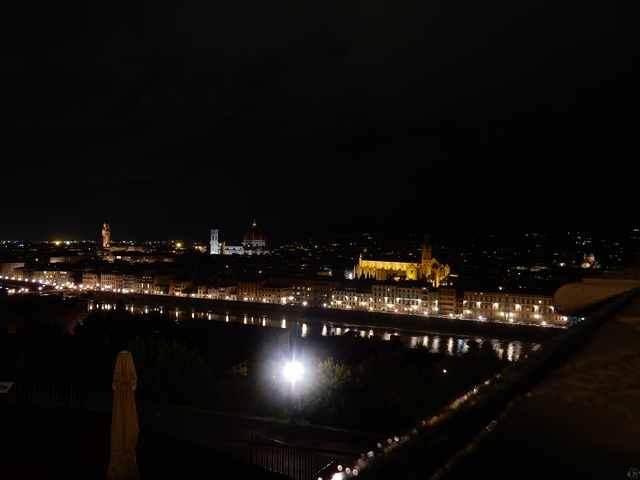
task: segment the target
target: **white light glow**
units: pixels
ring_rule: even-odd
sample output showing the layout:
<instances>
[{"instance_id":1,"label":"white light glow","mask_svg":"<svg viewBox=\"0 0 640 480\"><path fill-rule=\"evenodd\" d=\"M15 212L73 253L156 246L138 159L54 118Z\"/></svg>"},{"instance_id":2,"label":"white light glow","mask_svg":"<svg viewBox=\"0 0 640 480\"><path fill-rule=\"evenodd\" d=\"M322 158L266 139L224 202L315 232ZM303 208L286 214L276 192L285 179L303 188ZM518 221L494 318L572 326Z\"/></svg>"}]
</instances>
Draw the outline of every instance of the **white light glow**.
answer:
<instances>
[{"instance_id":1,"label":"white light glow","mask_svg":"<svg viewBox=\"0 0 640 480\"><path fill-rule=\"evenodd\" d=\"M293 360L288 362L284 365L283 372L284 377L287 381L293 384L301 380L304 374L304 366L299 361Z\"/></svg>"}]
</instances>

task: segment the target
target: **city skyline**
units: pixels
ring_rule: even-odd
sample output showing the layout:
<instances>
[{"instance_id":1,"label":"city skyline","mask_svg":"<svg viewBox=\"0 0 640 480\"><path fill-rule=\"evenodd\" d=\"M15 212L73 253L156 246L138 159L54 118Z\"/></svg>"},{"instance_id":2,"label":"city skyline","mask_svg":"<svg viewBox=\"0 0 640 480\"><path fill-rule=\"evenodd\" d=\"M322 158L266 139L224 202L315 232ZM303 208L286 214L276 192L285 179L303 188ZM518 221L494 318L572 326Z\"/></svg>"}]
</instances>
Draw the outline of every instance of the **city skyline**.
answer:
<instances>
[{"instance_id":1,"label":"city skyline","mask_svg":"<svg viewBox=\"0 0 640 480\"><path fill-rule=\"evenodd\" d=\"M634 19L615 2L359 0L123 1L104 2L5 2L0 19L5 48L0 65L0 151L0 424L8 441L3 451L2 478L131 479L217 477L262 480L369 480L503 478L640 478L638 423L640 408L640 232L635 165L640 97Z\"/></svg>"},{"instance_id":2,"label":"city skyline","mask_svg":"<svg viewBox=\"0 0 640 480\"><path fill-rule=\"evenodd\" d=\"M278 245L285 245L290 242L319 241L349 241L358 238L373 238L387 242L419 242L426 235L432 237L436 244L444 243L458 247L470 247L473 242L493 242L495 246L503 246L510 243L516 244L525 238L538 236L546 242L561 242L581 234L600 241L630 240L635 242L640 236L640 222L618 222L614 225L583 225L545 226L530 229L514 227L502 228L496 225L490 225L464 234L457 228L446 230L412 229L391 224L384 227L359 229L355 226L337 228L331 232L316 230L299 231L278 230L261 220L258 225L271 242ZM134 242L138 243L155 242L182 241L192 244L210 244L212 230L224 231L225 241L241 242L243 236L256 219L248 216L246 220L236 219L228 224L205 224L192 235L169 235L171 227L155 236L136 235L126 236L131 230L126 225L115 224L116 235L110 239L115 243L124 242ZM41 237L0 236L0 242L24 241L37 243L92 242L99 244L101 236L100 230L102 223L98 223L79 230L73 225L66 233L61 229L55 229L56 233ZM41 232L54 232L49 228L40 228ZM115 225L111 222L107 222L110 228ZM69 232L80 232L77 236Z\"/></svg>"}]
</instances>

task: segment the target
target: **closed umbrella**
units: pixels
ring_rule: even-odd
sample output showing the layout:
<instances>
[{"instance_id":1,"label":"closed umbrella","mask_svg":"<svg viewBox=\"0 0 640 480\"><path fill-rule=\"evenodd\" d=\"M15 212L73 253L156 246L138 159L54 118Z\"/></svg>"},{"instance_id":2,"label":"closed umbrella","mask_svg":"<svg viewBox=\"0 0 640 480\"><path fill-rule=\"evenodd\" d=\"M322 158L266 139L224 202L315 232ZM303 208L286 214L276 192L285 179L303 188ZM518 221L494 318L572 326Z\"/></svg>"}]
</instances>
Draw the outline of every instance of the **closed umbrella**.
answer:
<instances>
[{"instance_id":1,"label":"closed umbrella","mask_svg":"<svg viewBox=\"0 0 640 480\"><path fill-rule=\"evenodd\" d=\"M139 480L139 474L136 459L136 448L138 440L139 428L135 397L137 378L135 367L131 353L127 351L120 351L117 356L112 385L113 391L113 402L111 436L111 456L107 476L108 480Z\"/></svg>"}]
</instances>

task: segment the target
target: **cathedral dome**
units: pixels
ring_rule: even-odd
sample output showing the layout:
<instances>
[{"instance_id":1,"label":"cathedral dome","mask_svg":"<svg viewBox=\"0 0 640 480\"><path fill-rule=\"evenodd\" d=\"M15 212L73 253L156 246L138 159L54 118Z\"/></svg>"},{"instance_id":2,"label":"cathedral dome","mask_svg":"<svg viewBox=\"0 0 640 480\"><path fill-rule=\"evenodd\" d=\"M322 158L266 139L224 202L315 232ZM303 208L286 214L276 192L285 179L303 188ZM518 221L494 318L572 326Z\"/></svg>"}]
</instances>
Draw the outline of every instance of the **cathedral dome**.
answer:
<instances>
[{"instance_id":1,"label":"cathedral dome","mask_svg":"<svg viewBox=\"0 0 640 480\"><path fill-rule=\"evenodd\" d=\"M266 244L266 238L263 232L258 228L255 219L249 229L244 235L243 242L249 244Z\"/></svg>"}]
</instances>

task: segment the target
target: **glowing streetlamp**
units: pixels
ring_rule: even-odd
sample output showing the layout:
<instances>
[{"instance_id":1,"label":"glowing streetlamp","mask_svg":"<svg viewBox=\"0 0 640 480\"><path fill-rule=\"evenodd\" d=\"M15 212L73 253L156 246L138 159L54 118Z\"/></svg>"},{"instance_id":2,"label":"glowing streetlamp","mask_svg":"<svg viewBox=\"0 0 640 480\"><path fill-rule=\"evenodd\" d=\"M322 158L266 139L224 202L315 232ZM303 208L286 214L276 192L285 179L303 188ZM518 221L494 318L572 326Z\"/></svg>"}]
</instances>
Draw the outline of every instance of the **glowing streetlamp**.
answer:
<instances>
[{"instance_id":1,"label":"glowing streetlamp","mask_svg":"<svg viewBox=\"0 0 640 480\"><path fill-rule=\"evenodd\" d=\"M290 359L284 365L282 371L282 375L284 379L288 384L288 391L287 395L288 399L288 405L290 420L295 422L295 416L301 409L299 391L297 393L295 387L296 383L301 381L304 375L304 367L302 363L294 359Z\"/></svg>"},{"instance_id":2,"label":"glowing streetlamp","mask_svg":"<svg viewBox=\"0 0 640 480\"><path fill-rule=\"evenodd\" d=\"M301 380L304 374L304 367L302 363L296 360L290 360L285 363L282 373L286 381L290 383L292 387L296 384L295 383Z\"/></svg>"}]
</instances>

